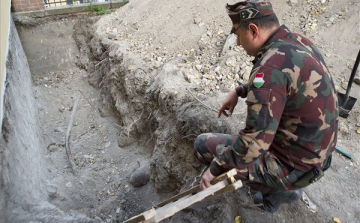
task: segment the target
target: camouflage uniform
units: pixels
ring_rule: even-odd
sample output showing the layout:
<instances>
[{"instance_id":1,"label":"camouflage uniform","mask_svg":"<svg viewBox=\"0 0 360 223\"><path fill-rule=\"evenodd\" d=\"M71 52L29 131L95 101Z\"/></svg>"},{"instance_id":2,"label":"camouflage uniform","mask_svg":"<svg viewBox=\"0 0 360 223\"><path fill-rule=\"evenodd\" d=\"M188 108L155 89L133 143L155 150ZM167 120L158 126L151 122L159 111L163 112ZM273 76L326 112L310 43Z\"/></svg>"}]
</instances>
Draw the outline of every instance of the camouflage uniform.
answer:
<instances>
[{"instance_id":1,"label":"camouflage uniform","mask_svg":"<svg viewBox=\"0 0 360 223\"><path fill-rule=\"evenodd\" d=\"M230 135L215 133L202 134L198 136L194 144L196 157L204 163L210 165L210 172L216 176L235 167L238 171L238 177L255 190L266 190L270 188L281 190L292 190L300 188L294 185L302 176L315 168L322 169L331 163L331 154L335 148L337 137L338 114L336 93L332 77L320 53L313 43L302 35L290 32L288 28L283 25L278 28L265 43L253 62L254 66L248 83L235 88L239 97L246 98L247 110L246 127L236 135Z\"/></svg>"}]
</instances>

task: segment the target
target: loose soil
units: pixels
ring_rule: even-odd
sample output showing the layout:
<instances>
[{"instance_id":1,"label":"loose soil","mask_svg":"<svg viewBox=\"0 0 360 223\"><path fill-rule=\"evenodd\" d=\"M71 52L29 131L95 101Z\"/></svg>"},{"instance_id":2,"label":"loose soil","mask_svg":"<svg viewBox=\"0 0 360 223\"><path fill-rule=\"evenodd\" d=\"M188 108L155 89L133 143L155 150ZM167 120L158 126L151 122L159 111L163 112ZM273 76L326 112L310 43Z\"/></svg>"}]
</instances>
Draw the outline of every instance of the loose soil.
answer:
<instances>
[{"instance_id":1,"label":"loose soil","mask_svg":"<svg viewBox=\"0 0 360 223\"><path fill-rule=\"evenodd\" d=\"M204 168L192 156L192 142L198 134L205 132L218 132L235 134L243 127L246 116L244 102L240 101L232 118L217 118L217 110L229 91L239 83L247 81L251 67L251 59L240 46L232 46L219 56L231 26L224 7L224 2L210 1L168 1L134 0L111 14L100 17L85 15L62 16L38 19L16 18L17 26L30 65L47 154L48 170L51 176L48 183L49 201L64 211L74 211L85 214L96 221L120 222L149 209L157 203L197 184ZM275 214L266 213L256 208L245 208L250 202L247 188L209 198L182 211L162 222L234 222L234 217L240 215L243 222L332 222L332 217L337 217L343 222L360 222L360 191L357 187L360 155L358 148L360 140L360 106L358 102L348 119L340 119L338 146L354 156L352 161L334 152L333 164L321 180L305 189L306 194L316 207L311 208L303 201L285 206ZM319 47L333 75L337 89L344 93L360 44L359 1L286 1L272 0L273 6L282 24L286 24L291 30L306 35ZM80 99L71 131L70 146L76 166L76 176L72 173L65 149L65 138L75 99L79 94ZM136 170L144 186L136 186L132 175ZM358 98L360 87L355 84L350 95ZM48 59L62 53L63 57L53 64Z\"/></svg>"}]
</instances>

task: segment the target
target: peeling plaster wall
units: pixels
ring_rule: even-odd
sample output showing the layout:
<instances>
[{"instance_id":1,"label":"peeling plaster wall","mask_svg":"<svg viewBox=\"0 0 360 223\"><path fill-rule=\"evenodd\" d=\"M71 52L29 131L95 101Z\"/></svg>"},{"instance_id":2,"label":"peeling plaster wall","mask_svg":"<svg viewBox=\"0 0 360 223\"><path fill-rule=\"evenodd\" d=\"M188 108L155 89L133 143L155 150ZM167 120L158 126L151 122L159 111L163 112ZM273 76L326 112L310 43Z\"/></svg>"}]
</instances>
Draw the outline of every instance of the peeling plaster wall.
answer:
<instances>
[{"instance_id":1,"label":"peeling plaster wall","mask_svg":"<svg viewBox=\"0 0 360 223\"><path fill-rule=\"evenodd\" d=\"M10 24L9 46L6 67L7 74L4 104L4 114L0 144L0 216L7 216L5 212L11 210L13 206L35 204L40 202L46 200L46 187L47 169L45 163L45 148L42 142L42 134L39 128L37 110L32 88L31 75L26 57L21 44L14 22L11 19ZM7 222L4 217L1 217L0 222Z\"/></svg>"}]
</instances>

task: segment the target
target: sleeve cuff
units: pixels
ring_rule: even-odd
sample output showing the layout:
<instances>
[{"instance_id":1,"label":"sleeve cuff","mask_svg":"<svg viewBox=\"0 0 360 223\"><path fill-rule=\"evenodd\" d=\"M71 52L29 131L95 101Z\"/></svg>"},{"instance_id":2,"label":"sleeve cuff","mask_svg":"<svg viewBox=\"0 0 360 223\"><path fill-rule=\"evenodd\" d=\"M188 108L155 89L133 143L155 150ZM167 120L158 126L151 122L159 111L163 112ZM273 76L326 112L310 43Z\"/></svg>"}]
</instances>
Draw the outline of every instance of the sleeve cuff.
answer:
<instances>
[{"instance_id":1,"label":"sleeve cuff","mask_svg":"<svg viewBox=\"0 0 360 223\"><path fill-rule=\"evenodd\" d=\"M238 96L242 98L246 98L247 96L247 84L242 84L235 88L236 91Z\"/></svg>"},{"instance_id":2,"label":"sleeve cuff","mask_svg":"<svg viewBox=\"0 0 360 223\"><path fill-rule=\"evenodd\" d=\"M210 172L213 176L217 176L221 175L224 171L222 167L214 160L216 159L213 159L210 165Z\"/></svg>"}]
</instances>

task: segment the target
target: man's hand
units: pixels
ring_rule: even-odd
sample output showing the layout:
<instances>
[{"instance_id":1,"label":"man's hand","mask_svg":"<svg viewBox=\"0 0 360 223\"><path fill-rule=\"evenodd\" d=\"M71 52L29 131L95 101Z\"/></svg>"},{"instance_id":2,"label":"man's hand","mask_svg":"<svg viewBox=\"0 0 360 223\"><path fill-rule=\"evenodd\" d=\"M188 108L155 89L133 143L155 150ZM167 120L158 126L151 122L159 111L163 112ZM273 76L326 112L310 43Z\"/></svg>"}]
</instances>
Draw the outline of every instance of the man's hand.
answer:
<instances>
[{"instance_id":1,"label":"man's hand","mask_svg":"<svg viewBox=\"0 0 360 223\"><path fill-rule=\"evenodd\" d=\"M200 188L203 190L211 186L211 181L216 177L212 175L210 171L210 168L208 168L206 172L203 175L200 182Z\"/></svg>"},{"instance_id":2,"label":"man's hand","mask_svg":"<svg viewBox=\"0 0 360 223\"><path fill-rule=\"evenodd\" d=\"M234 109L238 102L238 96L236 90L234 90L229 93L224 101L222 106L219 110L218 114L218 118L223 114L227 117L231 116L231 113L232 115Z\"/></svg>"}]
</instances>

